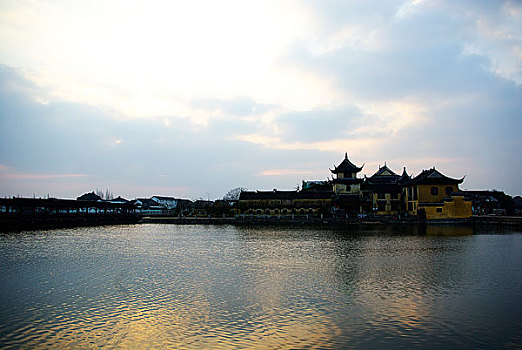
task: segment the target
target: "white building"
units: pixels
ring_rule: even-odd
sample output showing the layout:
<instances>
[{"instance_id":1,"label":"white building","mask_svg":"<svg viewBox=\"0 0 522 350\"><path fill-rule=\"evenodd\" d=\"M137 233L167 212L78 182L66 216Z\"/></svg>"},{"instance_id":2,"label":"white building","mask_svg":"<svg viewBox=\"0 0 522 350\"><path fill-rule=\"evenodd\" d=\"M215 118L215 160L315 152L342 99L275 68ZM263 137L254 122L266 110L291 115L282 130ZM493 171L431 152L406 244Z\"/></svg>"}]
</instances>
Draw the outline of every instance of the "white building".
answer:
<instances>
[{"instance_id":1,"label":"white building","mask_svg":"<svg viewBox=\"0 0 522 350\"><path fill-rule=\"evenodd\" d=\"M171 210L177 208L178 204L178 200L172 197L154 196L150 198L157 203L160 204L166 208L166 209Z\"/></svg>"}]
</instances>

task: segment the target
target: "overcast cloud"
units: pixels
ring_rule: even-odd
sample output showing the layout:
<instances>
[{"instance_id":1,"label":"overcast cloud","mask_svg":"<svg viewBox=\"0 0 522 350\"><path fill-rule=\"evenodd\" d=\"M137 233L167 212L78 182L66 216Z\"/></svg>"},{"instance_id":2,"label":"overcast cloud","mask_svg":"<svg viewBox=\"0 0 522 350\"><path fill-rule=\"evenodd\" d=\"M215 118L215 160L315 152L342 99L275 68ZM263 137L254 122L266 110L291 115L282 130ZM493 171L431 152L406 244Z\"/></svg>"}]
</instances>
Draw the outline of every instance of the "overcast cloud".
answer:
<instances>
[{"instance_id":1,"label":"overcast cloud","mask_svg":"<svg viewBox=\"0 0 522 350\"><path fill-rule=\"evenodd\" d=\"M522 35L522 4L517 1L373 1L297 1L149 2L91 1L75 6L67 1L21 1L3 1L0 5L0 195L53 196L71 198L95 189L108 190L128 198L161 195L190 198L220 198L233 187L294 189L303 179L320 180L331 176L328 168L340 162L347 150L353 163L364 166L363 173L371 175L385 162L399 174L404 166L413 174L434 166L448 176L466 178L462 189L499 189L513 195L522 194L522 183L516 175L522 171Z\"/></svg>"}]
</instances>

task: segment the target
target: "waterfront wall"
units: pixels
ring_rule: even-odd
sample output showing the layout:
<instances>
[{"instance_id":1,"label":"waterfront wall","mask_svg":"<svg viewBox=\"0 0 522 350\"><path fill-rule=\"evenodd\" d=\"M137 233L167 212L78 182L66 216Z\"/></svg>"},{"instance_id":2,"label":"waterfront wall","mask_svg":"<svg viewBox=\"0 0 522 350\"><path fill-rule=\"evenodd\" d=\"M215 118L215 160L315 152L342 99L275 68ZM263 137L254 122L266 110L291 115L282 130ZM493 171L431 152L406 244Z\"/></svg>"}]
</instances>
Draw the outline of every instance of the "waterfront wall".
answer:
<instances>
[{"instance_id":1,"label":"waterfront wall","mask_svg":"<svg viewBox=\"0 0 522 350\"><path fill-rule=\"evenodd\" d=\"M484 215L479 216L472 216L472 224L479 226L511 226L522 227L522 216L504 216Z\"/></svg>"}]
</instances>

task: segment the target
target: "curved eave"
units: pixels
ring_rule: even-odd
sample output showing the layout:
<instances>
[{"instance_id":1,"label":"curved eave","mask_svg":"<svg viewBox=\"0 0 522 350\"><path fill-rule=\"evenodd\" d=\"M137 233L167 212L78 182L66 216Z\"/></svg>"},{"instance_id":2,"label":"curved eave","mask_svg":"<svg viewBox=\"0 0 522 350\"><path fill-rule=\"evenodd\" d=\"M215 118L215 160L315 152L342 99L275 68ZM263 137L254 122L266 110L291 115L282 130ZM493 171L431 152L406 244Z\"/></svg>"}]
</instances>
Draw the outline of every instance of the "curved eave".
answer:
<instances>
[{"instance_id":1,"label":"curved eave","mask_svg":"<svg viewBox=\"0 0 522 350\"><path fill-rule=\"evenodd\" d=\"M364 165L361 167L351 167L343 169L338 169L341 167L335 167L335 169L329 169L333 174L337 174L341 172L344 173L357 173L361 171L363 169Z\"/></svg>"},{"instance_id":2,"label":"curved eave","mask_svg":"<svg viewBox=\"0 0 522 350\"><path fill-rule=\"evenodd\" d=\"M418 181L413 180L412 183L414 185L444 185L457 184L461 184L464 180L464 178L458 179L448 178L445 178L441 179L426 179L416 180Z\"/></svg>"}]
</instances>

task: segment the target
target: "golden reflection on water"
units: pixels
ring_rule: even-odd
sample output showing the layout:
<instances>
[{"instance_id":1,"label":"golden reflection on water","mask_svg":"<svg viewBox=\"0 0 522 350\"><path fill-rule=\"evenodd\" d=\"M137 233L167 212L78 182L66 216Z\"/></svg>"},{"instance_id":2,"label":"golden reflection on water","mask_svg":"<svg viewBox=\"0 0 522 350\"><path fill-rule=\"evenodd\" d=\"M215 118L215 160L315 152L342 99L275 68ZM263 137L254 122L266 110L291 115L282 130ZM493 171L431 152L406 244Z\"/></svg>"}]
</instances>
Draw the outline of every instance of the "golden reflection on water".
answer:
<instances>
[{"instance_id":1,"label":"golden reflection on water","mask_svg":"<svg viewBox=\"0 0 522 350\"><path fill-rule=\"evenodd\" d=\"M233 348L264 349L275 349L316 348L328 343L334 335L338 335L341 331L326 316L311 313L299 315L290 310L275 310L270 314L262 315L241 325L234 325L230 328L226 323L213 321L212 311L206 303L199 302L188 305L178 305L174 307L153 307L149 309L141 309L128 305L105 315L90 315L88 311L83 315L76 315L73 321L69 318L64 320L57 319L44 325L35 325L28 330L20 342L30 348L45 348L62 349L95 348L149 349L167 348L178 349L229 349Z\"/></svg>"}]
</instances>

